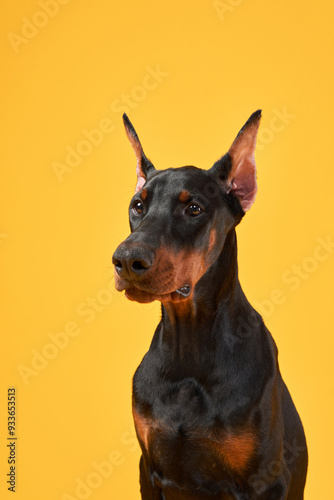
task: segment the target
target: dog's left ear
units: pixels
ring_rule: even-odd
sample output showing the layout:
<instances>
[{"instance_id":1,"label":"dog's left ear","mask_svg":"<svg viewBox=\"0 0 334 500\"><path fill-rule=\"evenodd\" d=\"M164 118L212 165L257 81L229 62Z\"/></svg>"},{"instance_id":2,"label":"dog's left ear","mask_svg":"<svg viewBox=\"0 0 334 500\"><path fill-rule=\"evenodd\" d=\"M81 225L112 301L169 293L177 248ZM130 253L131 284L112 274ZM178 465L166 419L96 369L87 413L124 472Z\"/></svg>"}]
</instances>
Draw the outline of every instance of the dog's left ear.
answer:
<instances>
[{"instance_id":1,"label":"dog's left ear","mask_svg":"<svg viewBox=\"0 0 334 500\"><path fill-rule=\"evenodd\" d=\"M137 183L135 191L136 193L143 187L146 182L150 172L154 171L155 169L152 163L148 159L145 155L137 134L132 124L126 114L124 112L123 116L123 120L127 136L134 150L137 160L136 172L137 174Z\"/></svg>"},{"instance_id":2,"label":"dog's left ear","mask_svg":"<svg viewBox=\"0 0 334 500\"><path fill-rule=\"evenodd\" d=\"M236 195L240 202L242 209L246 212L254 202L257 190L256 173L255 154L256 139L261 117L261 109L252 114L238 134L227 154L217 161L209 171L212 174L222 182L227 193L231 192Z\"/></svg>"}]
</instances>

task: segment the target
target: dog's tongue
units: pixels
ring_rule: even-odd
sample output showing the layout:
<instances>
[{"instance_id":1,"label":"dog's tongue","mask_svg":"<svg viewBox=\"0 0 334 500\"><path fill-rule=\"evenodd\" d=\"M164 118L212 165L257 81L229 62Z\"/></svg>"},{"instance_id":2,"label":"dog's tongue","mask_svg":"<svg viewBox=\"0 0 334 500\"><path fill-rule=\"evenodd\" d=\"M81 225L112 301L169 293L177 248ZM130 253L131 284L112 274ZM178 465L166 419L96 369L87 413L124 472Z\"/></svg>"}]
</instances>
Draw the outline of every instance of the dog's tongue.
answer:
<instances>
[{"instance_id":1,"label":"dog's tongue","mask_svg":"<svg viewBox=\"0 0 334 500\"><path fill-rule=\"evenodd\" d=\"M190 293L191 288L190 285L186 285L176 290L176 294L177 293L183 297L188 297Z\"/></svg>"}]
</instances>

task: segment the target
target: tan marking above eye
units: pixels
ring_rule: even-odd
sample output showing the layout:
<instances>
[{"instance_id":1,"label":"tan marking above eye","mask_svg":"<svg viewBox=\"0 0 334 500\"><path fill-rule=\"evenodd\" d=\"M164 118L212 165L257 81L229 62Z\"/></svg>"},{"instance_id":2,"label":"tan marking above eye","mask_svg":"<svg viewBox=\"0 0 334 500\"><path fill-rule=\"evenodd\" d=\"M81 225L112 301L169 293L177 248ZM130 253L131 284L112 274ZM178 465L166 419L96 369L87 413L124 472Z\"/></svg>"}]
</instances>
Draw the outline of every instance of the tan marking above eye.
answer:
<instances>
[{"instance_id":1,"label":"tan marking above eye","mask_svg":"<svg viewBox=\"0 0 334 500\"><path fill-rule=\"evenodd\" d=\"M143 188L140 194L141 194L141 197L144 202L147 197L147 189L145 188Z\"/></svg>"},{"instance_id":2,"label":"tan marking above eye","mask_svg":"<svg viewBox=\"0 0 334 500\"><path fill-rule=\"evenodd\" d=\"M188 191L184 190L179 194L179 200L183 203L185 203L189 201L190 199L190 193Z\"/></svg>"}]
</instances>

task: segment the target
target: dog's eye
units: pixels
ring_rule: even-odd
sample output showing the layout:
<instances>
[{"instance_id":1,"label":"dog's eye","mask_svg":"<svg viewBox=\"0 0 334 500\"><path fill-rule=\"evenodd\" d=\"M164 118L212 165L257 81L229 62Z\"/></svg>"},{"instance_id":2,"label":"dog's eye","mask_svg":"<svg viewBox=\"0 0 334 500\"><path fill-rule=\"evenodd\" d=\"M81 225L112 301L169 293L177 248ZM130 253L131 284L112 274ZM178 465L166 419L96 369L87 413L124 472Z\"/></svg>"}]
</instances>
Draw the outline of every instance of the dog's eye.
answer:
<instances>
[{"instance_id":1,"label":"dog's eye","mask_svg":"<svg viewBox=\"0 0 334 500\"><path fill-rule=\"evenodd\" d=\"M142 214L144 210L144 206L143 206L142 202L139 201L135 203L132 208L133 212L137 215L141 215Z\"/></svg>"},{"instance_id":2,"label":"dog's eye","mask_svg":"<svg viewBox=\"0 0 334 500\"><path fill-rule=\"evenodd\" d=\"M204 210L198 205L194 203L192 203L188 205L186 209L186 214L192 216L197 216L201 214Z\"/></svg>"}]
</instances>

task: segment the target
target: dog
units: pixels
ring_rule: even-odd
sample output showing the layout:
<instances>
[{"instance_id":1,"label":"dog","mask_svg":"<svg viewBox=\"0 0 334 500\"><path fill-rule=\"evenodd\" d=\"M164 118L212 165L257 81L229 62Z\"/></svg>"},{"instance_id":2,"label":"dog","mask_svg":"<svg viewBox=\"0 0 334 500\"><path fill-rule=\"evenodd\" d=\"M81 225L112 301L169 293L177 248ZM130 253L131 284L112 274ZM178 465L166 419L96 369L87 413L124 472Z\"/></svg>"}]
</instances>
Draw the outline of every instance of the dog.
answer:
<instances>
[{"instance_id":1,"label":"dog","mask_svg":"<svg viewBox=\"0 0 334 500\"><path fill-rule=\"evenodd\" d=\"M238 277L236 227L254 202L257 190L255 156L256 139L261 117L261 109L253 113L239 132L227 153L206 170L191 166L157 170L145 155L137 134L127 116L123 115L126 133L136 155L137 183L129 211L131 233L118 247L113 256L116 290L125 292L127 299L143 303L159 300L162 305L162 316L154 334L151 345L133 377L133 414L136 432L142 453L140 461L140 483L142 500L303 500L308 460L306 441L302 423L279 370L276 345L261 316L254 310L243 293Z\"/></svg>"}]
</instances>

